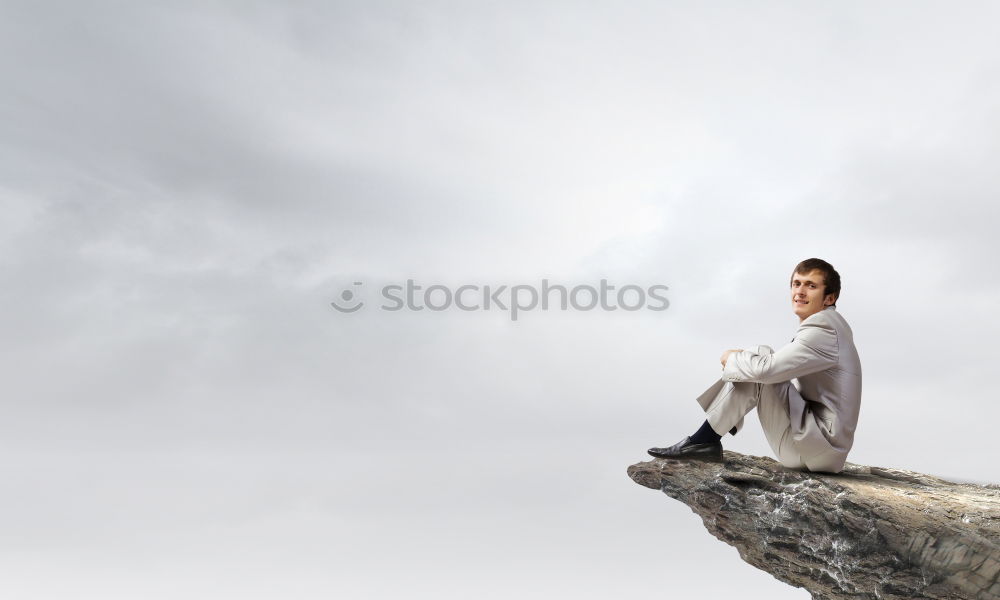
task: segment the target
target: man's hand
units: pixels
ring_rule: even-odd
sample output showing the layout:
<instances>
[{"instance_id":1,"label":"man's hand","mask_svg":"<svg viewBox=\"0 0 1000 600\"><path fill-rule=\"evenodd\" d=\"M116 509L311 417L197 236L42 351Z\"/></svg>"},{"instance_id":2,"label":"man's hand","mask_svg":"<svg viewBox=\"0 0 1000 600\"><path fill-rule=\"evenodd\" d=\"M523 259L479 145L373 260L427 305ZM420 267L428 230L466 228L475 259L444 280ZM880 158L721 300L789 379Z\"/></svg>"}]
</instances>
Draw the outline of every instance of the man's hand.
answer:
<instances>
[{"instance_id":1,"label":"man's hand","mask_svg":"<svg viewBox=\"0 0 1000 600\"><path fill-rule=\"evenodd\" d=\"M742 349L729 349L724 352L721 357L720 360L723 370L730 355L732 353L742 352Z\"/></svg>"}]
</instances>

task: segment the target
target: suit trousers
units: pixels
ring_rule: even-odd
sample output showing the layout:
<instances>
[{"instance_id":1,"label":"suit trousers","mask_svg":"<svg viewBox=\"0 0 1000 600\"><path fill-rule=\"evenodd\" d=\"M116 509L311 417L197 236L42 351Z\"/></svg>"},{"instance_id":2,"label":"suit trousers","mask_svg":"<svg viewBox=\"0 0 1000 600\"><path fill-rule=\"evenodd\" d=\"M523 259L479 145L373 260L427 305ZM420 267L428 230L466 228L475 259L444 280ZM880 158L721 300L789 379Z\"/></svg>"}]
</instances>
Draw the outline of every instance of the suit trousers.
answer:
<instances>
[{"instance_id":1,"label":"suit trousers","mask_svg":"<svg viewBox=\"0 0 1000 600\"><path fill-rule=\"evenodd\" d=\"M805 463L794 445L789 413L789 394L800 394L790 381L773 384L766 384L750 382L728 382L720 380L698 398L698 402L704 408L708 422L715 432L723 435L734 427L742 428L744 416L755 408L767 440L779 462L786 467L800 469L805 468Z\"/></svg>"}]
</instances>

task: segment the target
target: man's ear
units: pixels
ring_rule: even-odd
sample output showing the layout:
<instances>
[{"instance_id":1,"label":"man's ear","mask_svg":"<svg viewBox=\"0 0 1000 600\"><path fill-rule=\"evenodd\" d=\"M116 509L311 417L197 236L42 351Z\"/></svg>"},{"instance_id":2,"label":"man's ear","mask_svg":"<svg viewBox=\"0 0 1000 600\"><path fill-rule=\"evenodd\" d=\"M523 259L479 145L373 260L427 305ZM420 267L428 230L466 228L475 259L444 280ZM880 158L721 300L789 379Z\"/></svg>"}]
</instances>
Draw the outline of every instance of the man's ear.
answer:
<instances>
[{"instance_id":1,"label":"man's ear","mask_svg":"<svg viewBox=\"0 0 1000 600\"><path fill-rule=\"evenodd\" d=\"M829 294L825 296L823 304L825 306L830 306L834 304L835 304L836 300L835 296L833 294Z\"/></svg>"}]
</instances>

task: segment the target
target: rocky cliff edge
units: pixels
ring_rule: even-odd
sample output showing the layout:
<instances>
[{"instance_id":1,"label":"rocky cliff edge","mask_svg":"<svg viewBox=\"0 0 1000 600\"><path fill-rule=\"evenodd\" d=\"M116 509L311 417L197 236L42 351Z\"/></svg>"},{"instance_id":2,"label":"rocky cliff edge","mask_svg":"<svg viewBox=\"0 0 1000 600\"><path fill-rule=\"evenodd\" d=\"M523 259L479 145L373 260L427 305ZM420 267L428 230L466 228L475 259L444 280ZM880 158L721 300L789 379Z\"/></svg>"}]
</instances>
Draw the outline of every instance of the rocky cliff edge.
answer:
<instances>
[{"instance_id":1,"label":"rocky cliff edge","mask_svg":"<svg viewBox=\"0 0 1000 600\"><path fill-rule=\"evenodd\" d=\"M916 472L850 464L838 475L787 470L774 460L725 451L723 463L658 459L631 465L627 472L635 482L683 502L701 517L710 534L736 548L743 560L791 585L807 589L815 600L852 599L1000 599L1000 486L955 483Z\"/></svg>"}]
</instances>

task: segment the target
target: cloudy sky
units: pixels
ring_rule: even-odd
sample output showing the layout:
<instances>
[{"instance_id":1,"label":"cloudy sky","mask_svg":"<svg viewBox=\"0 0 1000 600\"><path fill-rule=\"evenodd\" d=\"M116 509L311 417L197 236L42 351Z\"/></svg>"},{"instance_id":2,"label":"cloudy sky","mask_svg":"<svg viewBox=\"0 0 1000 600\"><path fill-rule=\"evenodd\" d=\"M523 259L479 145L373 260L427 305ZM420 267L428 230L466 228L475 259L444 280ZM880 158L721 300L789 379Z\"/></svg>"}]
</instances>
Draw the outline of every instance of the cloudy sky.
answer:
<instances>
[{"instance_id":1,"label":"cloudy sky","mask_svg":"<svg viewBox=\"0 0 1000 600\"><path fill-rule=\"evenodd\" d=\"M625 467L692 432L704 418L693 399L718 377L721 350L759 343L780 347L796 330L786 287L792 265L813 255L833 262L845 282L838 308L853 327L865 375L861 420L850 460L981 482L1000 482L992 439L1000 414L996 393L984 384L996 365L998 281L1000 48L996 4L928 2L162 2L20 2L0 1L0 311L3 390L0 422L2 595L20 598L602 598L679 597L697 592L768 599L809 597L741 562L735 550L710 537L687 507L629 481ZM377 290L409 279L421 285L611 285L669 286L667 311L525 311L515 323L504 310L383 311ZM726 448L753 454L771 453L753 415ZM330 307L347 289L366 305L351 315Z\"/></svg>"}]
</instances>

